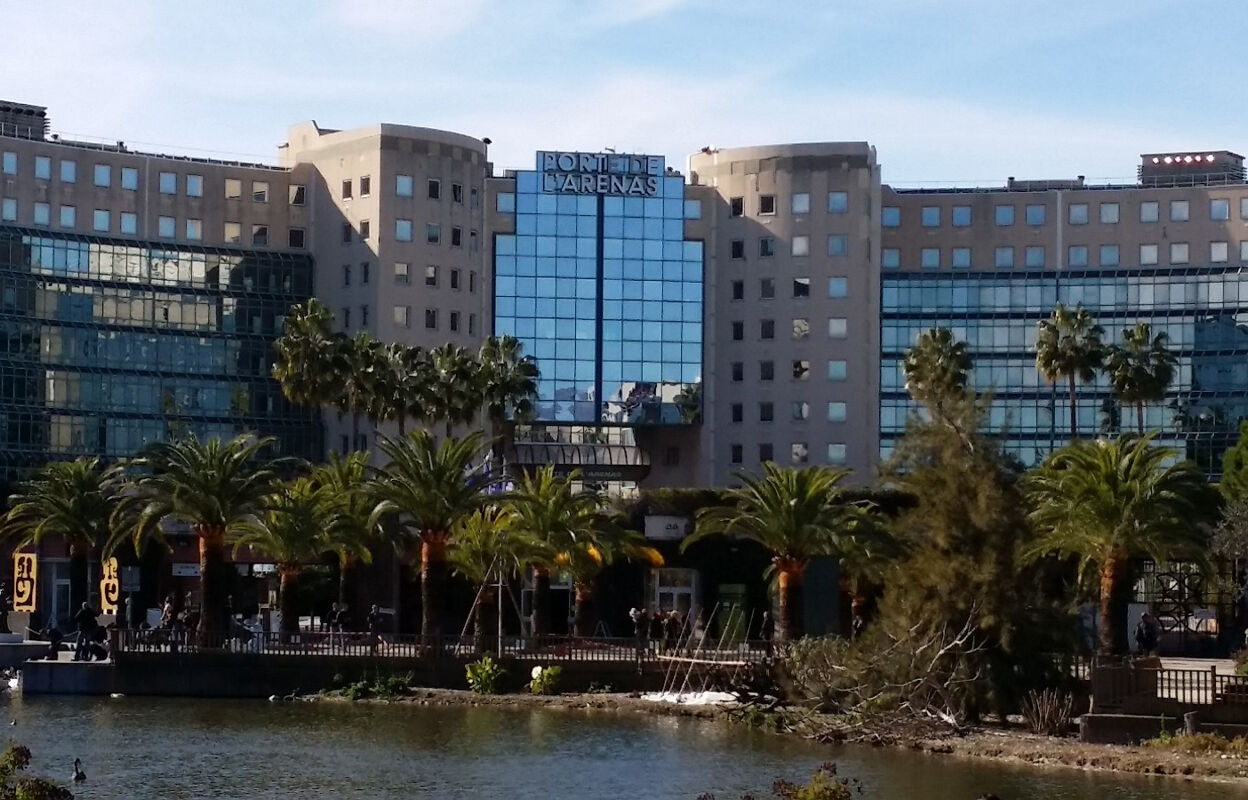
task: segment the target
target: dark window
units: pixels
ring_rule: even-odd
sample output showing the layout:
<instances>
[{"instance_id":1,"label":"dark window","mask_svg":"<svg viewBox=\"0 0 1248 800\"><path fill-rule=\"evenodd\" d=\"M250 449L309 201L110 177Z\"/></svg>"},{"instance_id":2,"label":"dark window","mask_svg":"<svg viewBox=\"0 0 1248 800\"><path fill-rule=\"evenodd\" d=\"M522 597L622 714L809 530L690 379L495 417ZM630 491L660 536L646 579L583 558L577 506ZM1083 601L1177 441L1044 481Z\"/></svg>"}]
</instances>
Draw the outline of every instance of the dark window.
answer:
<instances>
[{"instance_id":1,"label":"dark window","mask_svg":"<svg viewBox=\"0 0 1248 800\"><path fill-rule=\"evenodd\" d=\"M759 459L760 462L770 462L774 460L772 443L761 443L758 445Z\"/></svg>"},{"instance_id":2,"label":"dark window","mask_svg":"<svg viewBox=\"0 0 1248 800\"><path fill-rule=\"evenodd\" d=\"M425 327L428 329L437 329L437 309L425 309Z\"/></svg>"},{"instance_id":3,"label":"dark window","mask_svg":"<svg viewBox=\"0 0 1248 800\"><path fill-rule=\"evenodd\" d=\"M448 324L450 332L459 332L460 312L456 311L450 311L449 316Z\"/></svg>"},{"instance_id":4,"label":"dark window","mask_svg":"<svg viewBox=\"0 0 1248 800\"><path fill-rule=\"evenodd\" d=\"M743 446L739 444L732 444L730 447L730 459L731 463L738 464L742 463L743 459Z\"/></svg>"},{"instance_id":5,"label":"dark window","mask_svg":"<svg viewBox=\"0 0 1248 800\"><path fill-rule=\"evenodd\" d=\"M760 195L759 200L759 215L774 215L776 211L775 195Z\"/></svg>"},{"instance_id":6,"label":"dark window","mask_svg":"<svg viewBox=\"0 0 1248 800\"><path fill-rule=\"evenodd\" d=\"M810 278L794 278L792 290L794 298L805 298L810 296Z\"/></svg>"},{"instance_id":7,"label":"dark window","mask_svg":"<svg viewBox=\"0 0 1248 800\"><path fill-rule=\"evenodd\" d=\"M732 197L730 201L731 217L741 217L744 213L744 197Z\"/></svg>"},{"instance_id":8,"label":"dark window","mask_svg":"<svg viewBox=\"0 0 1248 800\"><path fill-rule=\"evenodd\" d=\"M353 233L353 229L351 223L342 223L342 243L349 243L352 241Z\"/></svg>"},{"instance_id":9,"label":"dark window","mask_svg":"<svg viewBox=\"0 0 1248 800\"><path fill-rule=\"evenodd\" d=\"M460 269L454 267L450 272L450 289L460 289Z\"/></svg>"},{"instance_id":10,"label":"dark window","mask_svg":"<svg viewBox=\"0 0 1248 800\"><path fill-rule=\"evenodd\" d=\"M349 199L353 197L352 186L352 180L344 180L342 183L342 199Z\"/></svg>"},{"instance_id":11,"label":"dark window","mask_svg":"<svg viewBox=\"0 0 1248 800\"><path fill-rule=\"evenodd\" d=\"M350 440L348 434L342 434L340 438L340 452L343 454L347 453L350 449Z\"/></svg>"},{"instance_id":12,"label":"dark window","mask_svg":"<svg viewBox=\"0 0 1248 800\"><path fill-rule=\"evenodd\" d=\"M458 247L462 246L462 228L456 226L451 227L451 247Z\"/></svg>"},{"instance_id":13,"label":"dark window","mask_svg":"<svg viewBox=\"0 0 1248 800\"><path fill-rule=\"evenodd\" d=\"M370 281L370 262L361 262L360 267L360 285L368 285Z\"/></svg>"},{"instance_id":14,"label":"dark window","mask_svg":"<svg viewBox=\"0 0 1248 800\"><path fill-rule=\"evenodd\" d=\"M774 380L774 361L760 361L760 381L770 381Z\"/></svg>"},{"instance_id":15,"label":"dark window","mask_svg":"<svg viewBox=\"0 0 1248 800\"><path fill-rule=\"evenodd\" d=\"M732 422L739 423L743 421L743 404L739 403L735 403L731 405L731 414Z\"/></svg>"},{"instance_id":16,"label":"dark window","mask_svg":"<svg viewBox=\"0 0 1248 800\"><path fill-rule=\"evenodd\" d=\"M775 325L774 320L762 320L760 323L760 338L766 340L774 339L775 329Z\"/></svg>"},{"instance_id":17,"label":"dark window","mask_svg":"<svg viewBox=\"0 0 1248 800\"><path fill-rule=\"evenodd\" d=\"M454 203L461 204L463 203L463 188L462 184L456 183L452 183L451 187L452 189L452 200Z\"/></svg>"},{"instance_id":18,"label":"dark window","mask_svg":"<svg viewBox=\"0 0 1248 800\"><path fill-rule=\"evenodd\" d=\"M772 422L774 419L774 406L772 402L759 402L759 422Z\"/></svg>"},{"instance_id":19,"label":"dark window","mask_svg":"<svg viewBox=\"0 0 1248 800\"><path fill-rule=\"evenodd\" d=\"M734 280L732 283L732 300L744 300L744 281L740 280Z\"/></svg>"},{"instance_id":20,"label":"dark window","mask_svg":"<svg viewBox=\"0 0 1248 800\"><path fill-rule=\"evenodd\" d=\"M363 176L359 179L360 189L360 195L363 197L371 195L371 176Z\"/></svg>"},{"instance_id":21,"label":"dark window","mask_svg":"<svg viewBox=\"0 0 1248 800\"><path fill-rule=\"evenodd\" d=\"M369 323L369 306L366 304L360 306L360 313L361 319L360 323L362 327L367 327Z\"/></svg>"},{"instance_id":22,"label":"dark window","mask_svg":"<svg viewBox=\"0 0 1248 800\"><path fill-rule=\"evenodd\" d=\"M428 199L440 199L440 180L434 179L428 179Z\"/></svg>"},{"instance_id":23,"label":"dark window","mask_svg":"<svg viewBox=\"0 0 1248 800\"><path fill-rule=\"evenodd\" d=\"M732 339L735 341L742 341L744 337L744 323L741 321L733 321L731 325L732 335Z\"/></svg>"},{"instance_id":24,"label":"dark window","mask_svg":"<svg viewBox=\"0 0 1248 800\"><path fill-rule=\"evenodd\" d=\"M342 318L343 330L351 328L351 309L348 307L342 307Z\"/></svg>"},{"instance_id":25,"label":"dark window","mask_svg":"<svg viewBox=\"0 0 1248 800\"><path fill-rule=\"evenodd\" d=\"M743 362L732 362L731 368L732 380L734 382L741 382L743 379Z\"/></svg>"},{"instance_id":26,"label":"dark window","mask_svg":"<svg viewBox=\"0 0 1248 800\"><path fill-rule=\"evenodd\" d=\"M761 237L759 240L759 257L770 257L775 255L775 241L774 237Z\"/></svg>"},{"instance_id":27,"label":"dark window","mask_svg":"<svg viewBox=\"0 0 1248 800\"><path fill-rule=\"evenodd\" d=\"M290 228L288 231L288 244L290 248L301 249L305 247L305 230L301 228Z\"/></svg>"},{"instance_id":28,"label":"dark window","mask_svg":"<svg viewBox=\"0 0 1248 800\"><path fill-rule=\"evenodd\" d=\"M253 245L267 245L269 228L267 225L259 225L257 224L252 226L252 241Z\"/></svg>"},{"instance_id":29,"label":"dark window","mask_svg":"<svg viewBox=\"0 0 1248 800\"><path fill-rule=\"evenodd\" d=\"M343 281L343 286L348 288L351 284L351 275L352 269L351 265L343 265L342 269Z\"/></svg>"},{"instance_id":30,"label":"dark window","mask_svg":"<svg viewBox=\"0 0 1248 800\"><path fill-rule=\"evenodd\" d=\"M773 299L775 295L775 281L771 278L760 278L760 299Z\"/></svg>"},{"instance_id":31,"label":"dark window","mask_svg":"<svg viewBox=\"0 0 1248 800\"><path fill-rule=\"evenodd\" d=\"M738 239L730 241L730 257L733 259L740 259L744 258L744 240Z\"/></svg>"},{"instance_id":32,"label":"dark window","mask_svg":"<svg viewBox=\"0 0 1248 800\"><path fill-rule=\"evenodd\" d=\"M305 185L293 184L289 186L289 204L293 206L301 206L305 205L306 189Z\"/></svg>"},{"instance_id":33,"label":"dark window","mask_svg":"<svg viewBox=\"0 0 1248 800\"><path fill-rule=\"evenodd\" d=\"M370 220L362 220L359 227L361 239L367 240L370 236L371 231Z\"/></svg>"}]
</instances>

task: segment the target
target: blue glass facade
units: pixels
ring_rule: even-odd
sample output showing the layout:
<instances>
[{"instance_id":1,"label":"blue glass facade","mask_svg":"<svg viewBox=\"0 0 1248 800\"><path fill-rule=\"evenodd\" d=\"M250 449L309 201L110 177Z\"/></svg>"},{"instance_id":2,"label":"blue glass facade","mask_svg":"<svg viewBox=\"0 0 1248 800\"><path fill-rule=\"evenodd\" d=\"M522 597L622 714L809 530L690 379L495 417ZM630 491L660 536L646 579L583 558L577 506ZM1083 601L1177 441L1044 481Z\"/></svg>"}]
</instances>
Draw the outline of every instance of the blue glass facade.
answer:
<instances>
[{"instance_id":1,"label":"blue glass facade","mask_svg":"<svg viewBox=\"0 0 1248 800\"><path fill-rule=\"evenodd\" d=\"M626 180L591 172L573 175L542 170L541 153L537 170L517 172L514 195L499 195L498 211L514 212L515 234L495 235L495 333L515 335L537 361L540 371L536 421L588 424L661 425L693 422L688 398L701 396L689 389L702 381L703 242L684 240L684 178L667 174L661 157L622 157L645 165L639 173ZM617 157L604 155L583 156L606 166Z\"/></svg>"},{"instance_id":2,"label":"blue glass facade","mask_svg":"<svg viewBox=\"0 0 1248 800\"><path fill-rule=\"evenodd\" d=\"M1122 330L1142 321L1167 334L1179 366L1165 402L1145 407L1145 426L1162 430L1161 442L1177 448L1213 476L1220 472L1222 453L1237 437L1238 420L1248 418L1248 267L1218 264L1209 266L1053 272L894 273L885 276L882 284L881 449L885 457L904 428L906 416L913 407L905 392L900 360L922 331L945 325L968 344L974 360L973 383L978 389L995 391L991 422L993 429L1006 431L1007 448L1031 465L1069 440L1069 404L1066 386L1050 387L1035 368L1036 323L1048 317L1056 303L1086 306L1106 330L1106 343L1120 342ZM1077 420L1082 435L1136 429L1135 410L1115 408L1107 381L1101 375L1095 383L1079 386Z\"/></svg>"}]
</instances>

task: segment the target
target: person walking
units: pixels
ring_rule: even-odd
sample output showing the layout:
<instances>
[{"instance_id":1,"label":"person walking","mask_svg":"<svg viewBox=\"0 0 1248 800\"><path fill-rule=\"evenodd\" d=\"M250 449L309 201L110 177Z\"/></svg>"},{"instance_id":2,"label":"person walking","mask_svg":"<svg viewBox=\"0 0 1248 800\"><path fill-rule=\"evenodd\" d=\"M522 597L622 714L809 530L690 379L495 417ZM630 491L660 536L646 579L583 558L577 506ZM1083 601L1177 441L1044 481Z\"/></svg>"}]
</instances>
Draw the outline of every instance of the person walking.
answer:
<instances>
[{"instance_id":1,"label":"person walking","mask_svg":"<svg viewBox=\"0 0 1248 800\"><path fill-rule=\"evenodd\" d=\"M380 638L380 632L384 617L377 605L373 603L367 616L367 621L370 650L370 655L377 655Z\"/></svg>"}]
</instances>

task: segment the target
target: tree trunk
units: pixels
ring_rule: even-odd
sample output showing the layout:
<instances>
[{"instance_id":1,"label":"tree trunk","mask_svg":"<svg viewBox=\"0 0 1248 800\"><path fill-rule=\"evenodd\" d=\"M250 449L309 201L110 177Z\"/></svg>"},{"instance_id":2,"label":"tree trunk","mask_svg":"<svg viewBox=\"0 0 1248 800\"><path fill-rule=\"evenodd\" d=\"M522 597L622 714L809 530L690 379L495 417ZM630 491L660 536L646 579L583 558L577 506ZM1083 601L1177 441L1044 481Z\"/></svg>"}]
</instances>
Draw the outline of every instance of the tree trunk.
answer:
<instances>
[{"instance_id":1,"label":"tree trunk","mask_svg":"<svg viewBox=\"0 0 1248 800\"><path fill-rule=\"evenodd\" d=\"M1076 379L1072 372L1068 377L1069 383L1070 416L1071 438L1072 441L1076 441L1078 437Z\"/></svg>"},{"instance_id":2,"label":"tree trunk","mask_svg":"<svg viewBox=\"0 0 1248 800\"><path fill-rule=\"evenodd\" d=\"M1137 403L1137 417L1138 433L1142 436L1144 433L1144 403L1142 400Z\"/></svg>"},{"instance_id":3,"label":"tree trunk","mask_svg":"<svg viewBox=\"0 0 1248 800\"><path fill-rule=\"evenodd\" d=\"M67 617L71 620L84 603L88 602L90 596L89 575L89 556L91 548L86 542L71 542L69 548L70 561L69 572L70 581L69 588L69 605Z\"/></svg>"},{"instance_id":4,"label":"tree trunk","mask_svg":"<svg viewBox=\"0 0 1248 800\"><path fill-rule=\"evenodd\" d=\"M280 626L281 641L289 643L291 635L298 632L298 625L299 615L296 600L295 592L300 576L300 567L296 565L279 565L279 591L278 604L281 615Z\"/></svg>"},{"instance_id":5,"label":"tree trunk","mask_svg":"<svg viewBox=\"0 0 1248 800\"><path fill-rule=\"evenodd\" d=\"M441 632L442 615L441 610L446 598L447 554L448 534L444 532L425 531L422 535L421 554L421 636L423 646L430 647L436 645Z\"/></svg>"},{"instance_id":6,"label":"tree trunk","mask_svg":"<svg viewBox=\"0 0 1248 800\"><path fill-rule=\"evenodd\" d=\"M493 648L488 646L497 635L497 613L496 609L497 589L492 583L481 586L473 612L474 631L473 636L474 652L481 654Z\"/></svg>"},{"instance_id":7,"label":"tree trunk","mask_svg":"<svg viewBox=\"0 0 1248 800\"><path fill-rule=\"evenodd\" d=\"M200 615L197 631L197 644L201 647L221 646L220 638L226 613L226 565L224 539L224 530L196 524L192 528L199 538L201 598Z\"/></svg>"},{"instance_id":8,"label":"tree trunk","mask_svg":"<svg viewBox=\"0 0 1248 800\"><path fill-rule=\"evenodd\" d=\"M549 629L549 611L550 575L548 570L540 567L533 567L532 613L532 634L535 640L540 642L541 638L547 634Z\"/></svg>"},{"instance_id":9,"label":"tree trunk","mask_svg":"<svg viewBox=\"0 0 1248 800\"><path fill-rule=\"evenodd\" d=\"M354 607L357 559L352 555L339 553L338 600L340 606L346 607L351 630L356 630L358 619Z\"/></svg>"},{"instance_id":10,"label":"tree trunk","mask_svg":"<svg viewBox=\"0 0 1248 800\"><path fill-rule=\"evenodd\" d=\"M1127 599L1124 594L1129 587L1128 574L1129 561L1121 554L1112 554L1100 565L1099 576L1099 644L1102 653L1112 655L1124 654L1127 650Z\"/></svg>"},{"instance_id":11,"label":"tree trunk","mask_svg":"<svg viewBox=\"0 0 1248 800\"><path fill-rule=\"evenodd\" d=\"M592 636L597 621L596 616L596 605L595 601L596 587L593 581L579 581L574 584L574 632L576 636L587 637Z\"/></svg>"},{"instance_id":12,"label":"tree trunk","mask_svg":"<svg viewBox=\"0 0 1248 800\"><path fill-rule=\"evenodd\" d=\"M783 644L800 638L803 630L803 605L804 601L803 586L806 564L788 559L778 559L776 563L778 571L778 609L776 631L776 641Z\"/></svg>"}]
</instances>

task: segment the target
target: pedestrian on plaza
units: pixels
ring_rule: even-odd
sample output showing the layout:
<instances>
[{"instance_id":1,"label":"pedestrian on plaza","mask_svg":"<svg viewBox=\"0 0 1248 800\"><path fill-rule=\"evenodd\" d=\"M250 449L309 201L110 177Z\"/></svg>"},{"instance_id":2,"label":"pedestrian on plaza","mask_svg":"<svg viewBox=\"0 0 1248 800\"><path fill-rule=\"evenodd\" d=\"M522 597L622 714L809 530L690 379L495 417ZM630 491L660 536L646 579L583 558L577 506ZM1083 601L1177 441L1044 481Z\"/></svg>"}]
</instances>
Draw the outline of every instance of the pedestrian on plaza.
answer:
<instances>
[{"instance_id":1,"label":"pedestrian on plaza","mask_svg":"<svg viewBox=\"0 0 1248 800\"><path fill-rule=\"evenodd\" d=\"M1135 639L1139 655L1144 656L1155 655L1158 646L1160 633L1160 623L1150 610L1146 610L1137 625L1135 633Z\"/></svg>"},{"instance_id":2,"label":"pedestrian on plaza","mask_svg":"<svg viewBox=\"0 0 1248 800\"><path fill-rule=\"evenodd\" d=\"M680 621L678 612L673 609L665 615L662 623L663 641L663 648L665 652L674 649L678 637Z\"/></svg>"},{"instance_id":3,"label":"pedestrian on plaza","mask_svg":"<svg viewBox=\"0 0 1248 800\"><path fill-rule=\"evenodd\" d=\"M380 641L380 631L384 620L384 616L377 605L373 603L367 616L367 621L370 649L370 655L376 655Z\"/></svg>"},{"instance_id":4,"label":"pedestrian on plaza","mask_svg":"<svg viewBox=\"0 0 1248 800\"><path fill-rule=\"evenodd\" d=\"M95 631L98 626L97 615L87 602L83 602L79 610L73 618L77 628L78 635L76 639L74 661L90 660L90 645Z\"/></svg>"}]
</instances>

